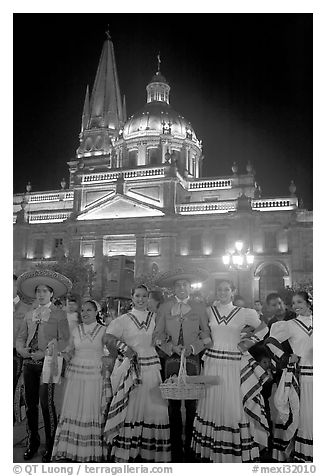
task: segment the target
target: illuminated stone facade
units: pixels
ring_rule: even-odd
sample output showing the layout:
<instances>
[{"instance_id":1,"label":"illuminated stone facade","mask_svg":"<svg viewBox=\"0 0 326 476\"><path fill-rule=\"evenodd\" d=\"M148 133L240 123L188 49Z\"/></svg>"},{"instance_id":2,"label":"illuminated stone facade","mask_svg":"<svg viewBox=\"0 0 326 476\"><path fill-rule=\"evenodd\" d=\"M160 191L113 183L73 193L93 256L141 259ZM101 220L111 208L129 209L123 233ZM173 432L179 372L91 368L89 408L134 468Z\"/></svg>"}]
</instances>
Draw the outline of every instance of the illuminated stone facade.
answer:
<instances>
[{"instance_id":1,"label":"illuminated stone facade","mask_svg":"<svg viewBox=\"0 0 326 476\"><path fill-rule=\"evenodd\" d=\"M253 166L249 163L242 174L234 163L231 175L222 177L201 177L203 159L201 142L196 136L193 126L170 106L170 87L159 69L147 86L147 102L142 110L127 119L125 105L121 98L112 42L109 33L103 48L91 96L87 88L82 119L80 141L75 160L68 162L70 176L68 186L62 181L61 190L33 192L27 187L26 193L14 195L14 271L19 273L28 269L41 260L53 261L59 252L88 257L97 274L93 297L104 297L108 292L108 276L110 272L110 256L125 255L134 260L136 276L166 271L170 268L185 264L207 269L212 277L203 285L205 294L214 295L217 281L227 275L235 280L248 303L282 286L312 275L312 212L299 208L294 183L290 187L290 196L263 198L255 180ZM234 250L234 242L240 238L256 257L251 269L238 272L225 269L221 255Z\"/></svg>"}]
</instances>

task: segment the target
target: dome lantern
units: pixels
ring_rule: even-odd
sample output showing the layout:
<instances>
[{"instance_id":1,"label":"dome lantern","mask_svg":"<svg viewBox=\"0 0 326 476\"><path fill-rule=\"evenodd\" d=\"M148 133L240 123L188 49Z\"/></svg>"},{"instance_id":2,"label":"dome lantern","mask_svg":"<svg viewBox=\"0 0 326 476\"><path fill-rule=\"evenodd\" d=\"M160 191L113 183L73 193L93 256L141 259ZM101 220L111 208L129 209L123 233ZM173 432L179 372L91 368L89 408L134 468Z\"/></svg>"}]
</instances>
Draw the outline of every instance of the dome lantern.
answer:
<instances>
[{"instance_id":1,"label":"dome lantern","mask_svg":"<svg viewBox=\"0 0 326 476\"><path fill-rule=\"evenodd\" d=\"M169 97L170 87L167 82L167 81L160 71L160 62L161 64L160 54L157 55L158 62L158 66L157 71L154 75L149 83L146 88L147 92L147 104L155 101L162 102L169 104Z\"/></svg>"}]
</instances>

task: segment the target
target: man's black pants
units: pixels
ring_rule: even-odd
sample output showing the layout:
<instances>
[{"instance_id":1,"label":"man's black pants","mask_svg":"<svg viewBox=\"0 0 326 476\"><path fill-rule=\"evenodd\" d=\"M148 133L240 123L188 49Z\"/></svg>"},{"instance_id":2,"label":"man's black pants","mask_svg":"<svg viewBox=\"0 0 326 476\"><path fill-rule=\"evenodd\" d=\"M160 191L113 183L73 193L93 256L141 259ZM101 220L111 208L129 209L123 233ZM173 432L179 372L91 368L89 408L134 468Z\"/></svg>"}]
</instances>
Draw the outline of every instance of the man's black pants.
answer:
<instances>
[{"instance_id":1,"label":"man's black pants","mask_svg":"<svg viewBox=\"0 0 326 476\"><path fill-rule=\"evenodd\" d=\"M27 423L29 435L29 445L38 446L40 439L38 432L38 406L40 400L43 417L45 430L46 444L46 449L51 452L52 450L57 423L57 418L54 403L54 384L49 384L41 383L42 363L34 363L30 361L24 361L23 371L25 390L26 409Z\"/></svg>"},{"instance_id":2,"label":"man's black pants","mask_svg":"<svg viewBox=\"0 0 326 476\"><path fill-rule=\"evenodd\" d=\"M169 400L169 406L168 406L170 426L170 435L172 454L172 460L176 461L178 458L180 463L180 457L183 452L182 433L183 427L182 429L181 400ZM186 415L185 428L185 443L184 447L186 458L190 453L192 434L197 402L196 400L185 400Z\"/></svg>"},{"instance_id":3,"label":"man's black pants","mask_svg":"<svg viewBox=\"0 0 326 476\"><path fill-rule=\"evenodd\" d=\"M22 369L22 363L23 359L17 353L15 347L13 350L13 404L15 401L15 394L17 385ZM16 420L14 407L13 410L13 422L15 423Z\"/></svg>"},{"instance_id":4,"label":"man's black pants","mask_svg":"<svg viewBox=\"0 0 326 476\"><path fill-rule=\"evenodd\" d=\"M182 433L183 427L182 428L181 400L169 400L169 405L168 409L169 413L170 429L170 435L172 455L172 462L182 462L181 458L183 453ZM185 441L184 448L186 460L191 458L191 443L193 428L193 424L196 410L197 402L196 400L185 400L186 415L185 428ZM180 364L180 355L174 354L165 360L165 377L167 378L173 375L178 375ZM191 355L186 359L186 370L188 375L200 375L200 359L198 355L197 356Z\"/></svg>"}]
</instances>

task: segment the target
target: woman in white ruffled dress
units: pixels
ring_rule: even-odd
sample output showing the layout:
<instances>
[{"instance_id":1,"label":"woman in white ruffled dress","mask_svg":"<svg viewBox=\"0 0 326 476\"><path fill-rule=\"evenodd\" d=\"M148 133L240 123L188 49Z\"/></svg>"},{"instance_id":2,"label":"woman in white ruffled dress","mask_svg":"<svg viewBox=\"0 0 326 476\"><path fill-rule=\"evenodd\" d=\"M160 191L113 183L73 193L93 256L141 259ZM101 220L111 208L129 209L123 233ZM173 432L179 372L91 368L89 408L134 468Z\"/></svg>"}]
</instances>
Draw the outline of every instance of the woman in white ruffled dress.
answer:
<instances>
[{"instance_id":1,"label":"woman in white ruffled dress","mask_svg":"<svg viewBox=\"0 0 326 476\"><path fill-rule=\"evenodd\" d=\"M292 301L294 310L298 316L293 320L276 322L272 325L269 339L265 342L274 355L276 362L284 357L284 353L278 344L288 340L292 348L294 354L290 357L289 362L284 370L280 385L284 386L282 395L275 402L279 411L278 418L283 412L283 418L277 420L275 426L274 433L273 458L279 461L291 460L297 462L311 462L313 458L313 323L312 310L308 294L304 291L295 293ZM288 414L288 423L284 419L284 415ZM278 388L277 394L283 389Z\"/></svg>"},{"instance_id":2,"label":"woman in white ruffled dress","mask_svg":"<svg viewBox=\"0 0 326 476\"><path fill-rule=\"evenodd\" d=\"M268 379L268 375L252 357L248 352L242 353L239 348L240 334L243 329L247 325L257 329L263 326L255 310L237 307L232 304L234 289L233 285L230 281L226 280L219 284L217 291L217 302L208 309L211 334L213 346L205 351L204 359L204 375L217 375L220 380L219 385L212 386L207 388L204 397L199 400L194 423L192 446L198 460L205 462L228 463L259 461L259 447L267 446L268 426L262 398L260 394L263 383Z\"/></svg>"},{"instance_id":3,"label":"woman in white ruffled dress","mask_svg":"<svg viewBox=\"0 0 326 476\"><path fill-rule=\"evenodd\" d=\"M147 310L148 298L148 289L142 285L134 290L132 295L133 307L131 311L114 319L108 326L104 341L108 346L109 350L117 347L124 356L122 363L117 360L111 376L113 391L113 398L109 410L104 432L105 439L112 446L111 453L112 460L116 462L169 462L171 457L170 452L170 435L168 409L167 402L162 399L159 387L161 382L160 369L160 361L156 351L152 344L152 336L155 324L155 314Z\"/></svg>"},{"instance_id":4,"label":"woman in white ruffled dress","mask_svg":"<svg viewBox=\"0 0 326 476\"><path fill-rule=\"evenodd\" d=\"M107 328L98 322L98 307L96 302L90 300L83 304L81 313L82 323L72 330L69 352L72 357L65 372L66 382L63 403L55 437L55 441L52 456L52 461L63 460L69 460L79 462L100 462L107 458L107 447L103 443L102 437L104 424L103 413L111 395L109 380L102 377L103 370L102 366L103 348L102 340Z\"/></svg>"}]
</instances>

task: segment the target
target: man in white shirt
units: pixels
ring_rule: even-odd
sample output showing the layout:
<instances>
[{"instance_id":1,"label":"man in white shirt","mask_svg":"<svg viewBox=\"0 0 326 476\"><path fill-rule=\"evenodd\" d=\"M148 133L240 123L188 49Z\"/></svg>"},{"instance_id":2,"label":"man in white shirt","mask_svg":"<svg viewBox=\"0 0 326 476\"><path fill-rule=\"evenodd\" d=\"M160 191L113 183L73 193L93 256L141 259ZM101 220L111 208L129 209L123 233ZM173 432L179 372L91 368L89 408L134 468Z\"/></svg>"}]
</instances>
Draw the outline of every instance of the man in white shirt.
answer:
<instances>
[{"instance_id":1,"label":"man in white shirt","mask_svg":"<svg viewBox=\"0 0 326 476\"><path fill-rule=\"evenodd\" d=\"M79 323L80 322L78 308L78 303L76 298L71 296L68 300L67 313L67 318L69 326L70 334L70 336L73 330Z\"/></svg>"}]
</instances>

